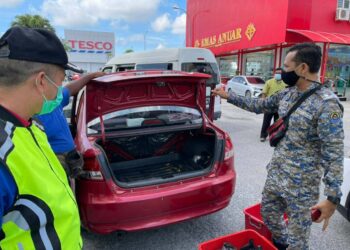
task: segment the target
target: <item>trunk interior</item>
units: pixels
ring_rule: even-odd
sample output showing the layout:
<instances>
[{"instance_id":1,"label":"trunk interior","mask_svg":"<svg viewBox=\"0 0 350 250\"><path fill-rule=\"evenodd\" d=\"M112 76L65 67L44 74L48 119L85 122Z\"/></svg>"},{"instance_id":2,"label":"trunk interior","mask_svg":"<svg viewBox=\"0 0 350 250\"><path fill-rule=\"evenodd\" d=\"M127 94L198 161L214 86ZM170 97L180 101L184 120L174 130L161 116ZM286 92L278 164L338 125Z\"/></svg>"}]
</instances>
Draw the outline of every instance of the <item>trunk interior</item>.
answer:
<instances>
[{"instance_id":1,"label":"trunk interior","mask_svg":"<svg viewBox=\"0 0 350 250\"><path fill-rule=\"evenodd\" d=\"M126 187L137 187L164 183L202 175L210 171L217 156L215 152L221 152L221 150L217 150L217 141L214 131L208 131L204 133L200 130L186 130L188 131L146 134L134 136L107 138L103 143L101 139L95 142L102 147L108 159L110 169L115 180L119 186Z\"/></svg>"}]
</instances>

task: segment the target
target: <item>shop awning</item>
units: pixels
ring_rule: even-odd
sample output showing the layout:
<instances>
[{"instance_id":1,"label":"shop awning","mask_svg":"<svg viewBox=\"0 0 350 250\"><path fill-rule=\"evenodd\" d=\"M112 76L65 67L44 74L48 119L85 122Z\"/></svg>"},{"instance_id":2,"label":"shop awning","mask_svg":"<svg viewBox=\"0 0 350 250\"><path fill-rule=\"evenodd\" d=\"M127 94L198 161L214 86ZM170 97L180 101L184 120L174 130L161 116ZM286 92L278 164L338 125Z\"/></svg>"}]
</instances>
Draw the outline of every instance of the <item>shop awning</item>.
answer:
<instances>
[{"instance_id":1,"label":"shop awning","mask_svg":"<svg viewBox=\"0 0 350 250\"><path fill-rule=\"evenodd\" d=\"M287 29L286 40L286 42L296 43L303 42L311 41L312 42L323 42L339 44L349 44L350 46L350 34L328 33L330 32L319 32L307 30L306 30Z\"/></svg>"}]
</instances>

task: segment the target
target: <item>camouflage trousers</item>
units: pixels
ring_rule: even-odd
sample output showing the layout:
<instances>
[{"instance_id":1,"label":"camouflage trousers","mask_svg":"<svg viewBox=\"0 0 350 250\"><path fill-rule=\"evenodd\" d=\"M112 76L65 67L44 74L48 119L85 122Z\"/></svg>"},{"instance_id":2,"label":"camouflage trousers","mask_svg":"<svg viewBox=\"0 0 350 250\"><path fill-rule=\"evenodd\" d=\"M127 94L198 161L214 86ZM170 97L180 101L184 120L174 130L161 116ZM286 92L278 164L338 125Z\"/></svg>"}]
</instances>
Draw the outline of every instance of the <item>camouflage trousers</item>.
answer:
<instances>
[{"instance_id":1,"label":"camouflage trousers","mask_svg":"<svg viewBox=\"0 0 350 250\"><path fill-rule=\"evenodd\" d=\"M312 222L311 217L310 207L316 204L318 200L318 192L311 196L303 196L298 189L298 193L300 195L295 196L296 192L284 191L276 186L272 187L265 184L262 197L261 212L264 222L273 235L273 239L278 243L286 245L289 245L288 250L309 250L309 239ZM288 214L288 225L286 225L284 218L284 213Z\"/></svg>"}]
</instances>

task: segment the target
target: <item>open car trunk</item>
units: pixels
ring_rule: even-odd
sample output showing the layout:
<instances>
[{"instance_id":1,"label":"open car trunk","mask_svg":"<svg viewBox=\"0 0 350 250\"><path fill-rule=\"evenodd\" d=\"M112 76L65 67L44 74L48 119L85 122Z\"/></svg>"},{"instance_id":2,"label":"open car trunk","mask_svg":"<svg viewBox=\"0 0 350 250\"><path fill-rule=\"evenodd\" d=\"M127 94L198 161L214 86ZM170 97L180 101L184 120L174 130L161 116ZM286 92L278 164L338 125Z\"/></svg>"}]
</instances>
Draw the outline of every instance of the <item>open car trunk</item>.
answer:
<instances>
[{"instance_id":1,"label":"open car trunk","mask_svg":"<svg viewBox=\"0 0 350 250\"><path fill-rule=\"evenodd\" d=\"M192 129L173 132L153 133L140 135L109 138L107 137L103 143L101 139L95 142L104 150L108 159L110 169L117 184L122 187L137 187L165 183L193 177L203 175L210 171L218 157L215 152L222 152L214 148L223 146L217 142L214 132L210 131L194 130Z\"/></svg>"}]
</instances>

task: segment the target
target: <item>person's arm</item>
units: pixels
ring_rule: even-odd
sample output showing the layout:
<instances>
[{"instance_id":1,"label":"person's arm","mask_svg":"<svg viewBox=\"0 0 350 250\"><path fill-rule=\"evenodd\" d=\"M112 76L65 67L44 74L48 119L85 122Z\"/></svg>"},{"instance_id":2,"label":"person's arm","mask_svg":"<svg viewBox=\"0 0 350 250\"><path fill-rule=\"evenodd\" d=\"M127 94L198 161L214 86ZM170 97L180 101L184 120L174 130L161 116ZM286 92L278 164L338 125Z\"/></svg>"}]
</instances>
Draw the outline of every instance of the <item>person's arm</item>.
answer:
<instances>
[{"instance_id":1,"label":"person's arm","mask_svg":"<svg viewBox=\"0 0 350 250\"><path fill-rule=\"evenodd\" d=\"M68 83L65 87L69 90L71 96L73 96L77 94L89 81L95 78L105 75L105 73L103 72L95 72L83 76L79 79Z\"/></svg>"},{"instance_id":2,"label":"person's arm","mask_svg":"<svg viewBox=\"0 0 350 250\"><path fill-rule=\"evenodd\" d=\"M279 104L280 101L287 92L286 90L280 92L265 99L257 98L253 98L241 97L237 95L233 92L232 91L230 95L221 88L219 88L212 91L212 95L217 95L224 99L227 99L228 102L236 106L248 111L253 112L257 114L264 113L277 113Z\"/></svg>"},{"instance_id":3,"label":"person's arm","mask_svg":"<svg viewBox=\"0 0 350 250\"><path fill-rule=\"evenodd\" d=\"M6 212L13 206L17 192L17 188L12 176L10 174L6 168L0 163L0 230L2 227L3 217Z\"/></svg>"},{"instance_id":4,"label":"person's arm","mask_svg":"<svg viewBox=\"0 0 350 250\"><path fill-rule=\"evenodd\" d=\"M267 80L265 84L262 91L261 97L264 99L266 98L269 91L270 85L270 80Z\"/></svg>"},{"instance_id":5,"label":"person's arm","mask_svg":"<svg viewBox=\"0 0 350 250\"><path fill-rule=\"evenodd\" d=\"M336 99L332 99L325 102L321 110L319 115L317 131L320 139L321 139L321 165L324 171L323 181L325 186L324 195L331 198L340 199L342 195L341 191L341 187L343 179L344 142L344 136L342 116L342 111ZM312 210L318 209L322 212L318 222L325 220L323 230L328 226L329 220L336 208L336 204L333 204L330 200L325 200L312 207Z\"/></svg>"}]
</instances>

